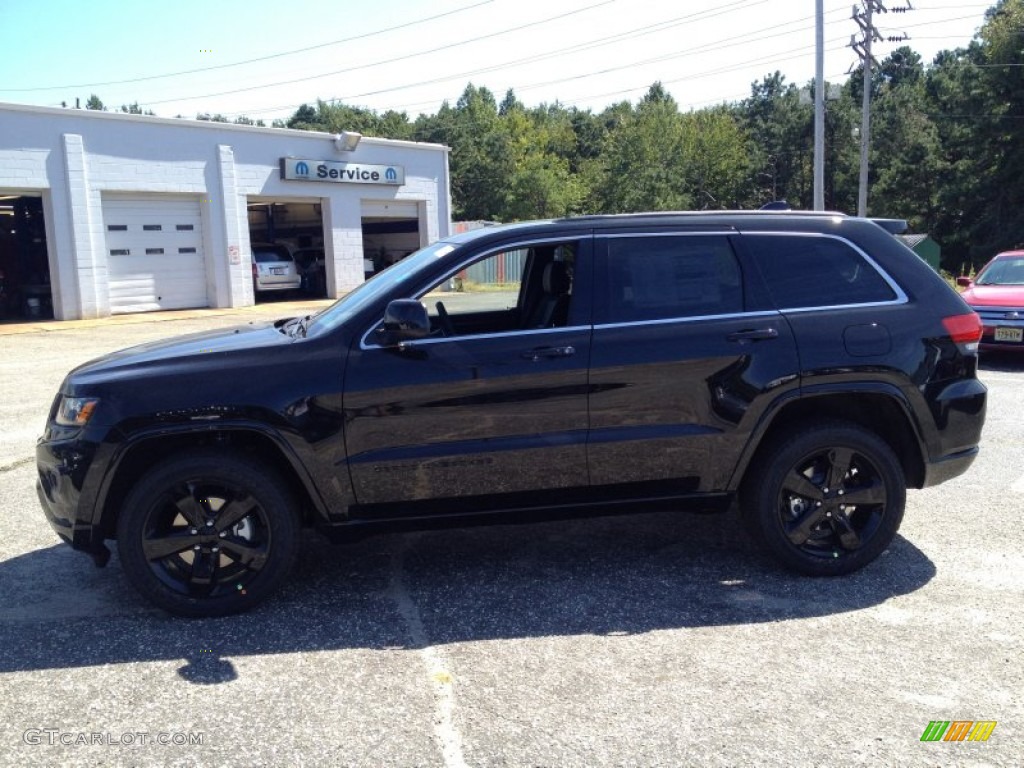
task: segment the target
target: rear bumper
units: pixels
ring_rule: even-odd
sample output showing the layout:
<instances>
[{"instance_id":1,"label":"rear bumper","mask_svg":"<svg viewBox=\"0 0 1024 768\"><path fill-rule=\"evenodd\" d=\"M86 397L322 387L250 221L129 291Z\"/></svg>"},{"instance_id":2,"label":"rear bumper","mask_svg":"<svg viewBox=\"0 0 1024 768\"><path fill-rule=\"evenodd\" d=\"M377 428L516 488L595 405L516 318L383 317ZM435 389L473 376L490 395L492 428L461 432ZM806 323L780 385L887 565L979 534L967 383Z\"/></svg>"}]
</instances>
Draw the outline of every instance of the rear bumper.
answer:
<instances>
[{"instance_id":1,"label":"rear bumper","mask_svg":"<svg viewBox=\"0 0 1024 768\"><path fill-rule=\"evenodd\" d=\"M928 462L925 467L925 475L922 487L929 487L943 483L966 472L978 455L979 449L977 446L942 458L938 460Z\"/></svg>"}]
</instances>

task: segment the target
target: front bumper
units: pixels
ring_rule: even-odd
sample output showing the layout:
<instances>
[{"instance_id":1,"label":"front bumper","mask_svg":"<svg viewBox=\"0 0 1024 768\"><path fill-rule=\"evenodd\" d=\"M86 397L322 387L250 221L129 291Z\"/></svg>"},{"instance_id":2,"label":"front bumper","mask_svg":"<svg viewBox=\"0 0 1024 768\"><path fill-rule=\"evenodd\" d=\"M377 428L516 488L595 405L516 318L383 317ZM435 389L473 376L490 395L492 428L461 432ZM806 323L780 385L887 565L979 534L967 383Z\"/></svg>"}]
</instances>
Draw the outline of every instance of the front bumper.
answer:
<instances>
[{"instance_id":1,"label":"front bumper","mask_svg":"<svg viewBox=\"0 0 1024 768\"><path fill-rule=\"evenodd\" d=\"M37 442L36 451L37 478L36 483L37 494L47 521L61 539L76 549L86 552L105 561L107 550L103 544L104 534L93 514L96 496L89 469L95 464L96 445L79 439L65 439L51 440L44 437Z\"/></svg>"},{"instance_id":2,"label":"front bumper","mask_svg":"<svg viewBox=\"0 0 1024 768\"><path fill-rule=\"evenodd\" d=\"M989 350L1024 351L1024 307L972 307L979 315L983 324L983 333L980 343L980 348ZM996 340L997 332L1005 338ZM1019 333L1021 341L1015 340Z\"/></svg>"}]
</instances>

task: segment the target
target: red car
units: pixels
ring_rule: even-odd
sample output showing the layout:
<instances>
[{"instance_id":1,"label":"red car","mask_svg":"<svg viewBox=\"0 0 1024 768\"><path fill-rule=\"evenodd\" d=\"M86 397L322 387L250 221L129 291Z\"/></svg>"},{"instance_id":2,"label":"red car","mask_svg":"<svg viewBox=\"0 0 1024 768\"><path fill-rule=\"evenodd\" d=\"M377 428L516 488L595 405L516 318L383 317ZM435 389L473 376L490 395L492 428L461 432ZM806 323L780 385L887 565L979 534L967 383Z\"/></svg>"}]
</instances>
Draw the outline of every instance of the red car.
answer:
<instances>
[{"instance_id":1,"label":"red car","mask_svg":"<svg viewBox=\"0 0 1024 768\"><path fill-rule=\"evenodd\" d=\"M999 253L972 279L965 277L957 278L957 284L965 287L961 297L980 315L984 326L981 348L1024 351L1024 249Z\"/></svg>"}]
</instances>

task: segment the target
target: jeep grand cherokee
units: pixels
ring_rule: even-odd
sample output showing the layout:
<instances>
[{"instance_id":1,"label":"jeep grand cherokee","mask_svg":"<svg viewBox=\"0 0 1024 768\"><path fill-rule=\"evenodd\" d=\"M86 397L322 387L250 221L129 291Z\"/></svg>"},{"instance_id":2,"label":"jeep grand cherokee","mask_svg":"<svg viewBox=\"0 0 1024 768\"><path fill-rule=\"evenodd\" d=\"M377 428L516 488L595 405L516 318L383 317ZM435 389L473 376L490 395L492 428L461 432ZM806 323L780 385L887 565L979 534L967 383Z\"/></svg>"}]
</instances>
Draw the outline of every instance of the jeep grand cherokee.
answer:
<instances>
[{"instance_id":1,"label":"jeep grand cherokee","mask_svg":"<svg viewBox=\"0 0 1024 768\"><path fill-rule=\"evenodd\" d=\"M942 483L964 472L977 455L987 392L976 376L980 318L922 261L872 221L833 214L762 212L596 216L495 227L461 234L433 244L389 268L315 316L187 336L119 352L75 368L60 387L37 451L39 501L61 538L105 565L113 538L130 582L157 606L182 615L221 615L251 608L278 588L296 557L301 526L331 534L643 510L668 504L677 509L722 509L738 498L745 527L781 565L812 575L843 575L867 565L889 546L902 520L906 490Z\"/></svg>"}]
</instances>

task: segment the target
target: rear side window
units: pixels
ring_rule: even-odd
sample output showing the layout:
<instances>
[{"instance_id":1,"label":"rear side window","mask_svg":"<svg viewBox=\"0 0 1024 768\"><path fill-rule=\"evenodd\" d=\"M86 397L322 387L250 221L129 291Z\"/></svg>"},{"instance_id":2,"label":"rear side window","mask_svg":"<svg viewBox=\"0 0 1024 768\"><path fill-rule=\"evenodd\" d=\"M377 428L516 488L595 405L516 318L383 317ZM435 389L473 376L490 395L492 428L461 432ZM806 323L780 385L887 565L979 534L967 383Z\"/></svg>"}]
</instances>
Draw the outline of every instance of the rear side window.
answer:
<instances>
[{"instance_id":1,"label":"rear side window","mask_svg":"<svg viewBox=\"0 0 1024 768\"><path fill-rule=\"evenodd\" d=\"M652 236L611 237L607 239L606 300L597 310L603 321L611 323L678 318L737 313L743 311L742 277L738 263L727 238L719 236Z\"/></svg>"},{"instance_id":2,"label":"rear side window","mask_svg":"<svg viewBox=\"0 0 1024 768\"><path fill-rule=\"evenodd\" d=\"M743 237L757 261L777 308L782 309L812 308L891 301L898 298L892 288L873 266L856 250L846 242L832 237L780 235L748 235Z\"/></svg>"}]
</instances>

